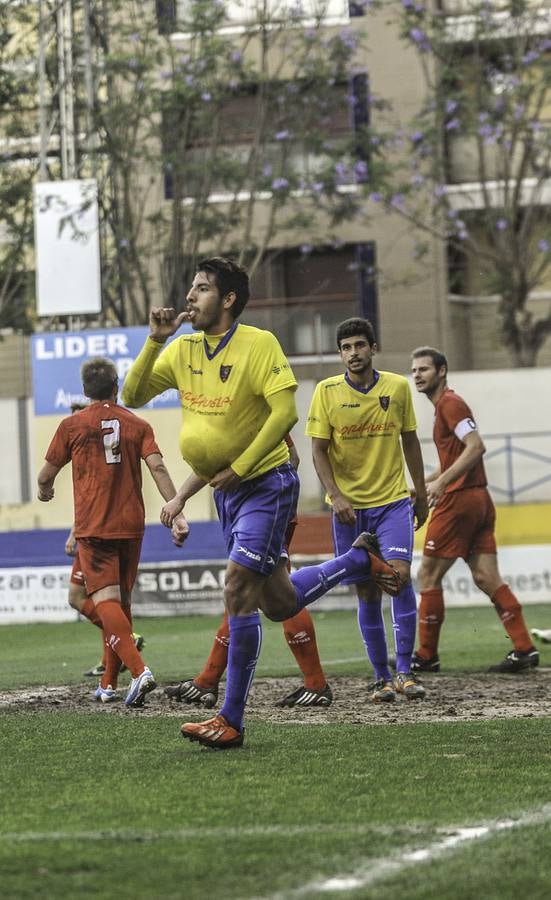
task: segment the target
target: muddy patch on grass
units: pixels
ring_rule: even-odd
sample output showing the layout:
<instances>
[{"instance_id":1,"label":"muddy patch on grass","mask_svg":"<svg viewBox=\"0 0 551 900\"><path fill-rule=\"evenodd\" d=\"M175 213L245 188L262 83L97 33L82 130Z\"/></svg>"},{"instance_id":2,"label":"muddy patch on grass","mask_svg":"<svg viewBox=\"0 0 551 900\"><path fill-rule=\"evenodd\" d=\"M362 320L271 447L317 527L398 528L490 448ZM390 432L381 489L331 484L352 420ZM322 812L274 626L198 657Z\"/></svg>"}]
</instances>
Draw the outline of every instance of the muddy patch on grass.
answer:
<instances>
[{"instance_id":1,"label":"muddy patch on grass","mask_svg":"<svg viewBox=\"0 0 551 900\"><path fill-rule=\"evenodd\" d=\"M247 710L247 720L285 724L293 722L320 724L325 722L359 724L431 722L551 716L551 669L540 669L517 675L500 675L476 673L426 675L421 679L427 695L421 700L409 701L399 695L393 703L375 704L369 699L367 678L338 676L330 679L334 700L329 708L278 708L275 703L299 686L300 682L297 678L257 678L253 684ZM99 713L110 715L172 716L181 720L201 720L213 715L212 711L168 700L163 693L164 684L147 696L143 709L126 709L122 701L126 693L126 684L120 688L121 701L103 705L94 699L95 685L86 684L39 687L14 691L0 692L0 713L18 711ZM219 699L223 699L223 684Z\"/></svg>"}]
</instances>

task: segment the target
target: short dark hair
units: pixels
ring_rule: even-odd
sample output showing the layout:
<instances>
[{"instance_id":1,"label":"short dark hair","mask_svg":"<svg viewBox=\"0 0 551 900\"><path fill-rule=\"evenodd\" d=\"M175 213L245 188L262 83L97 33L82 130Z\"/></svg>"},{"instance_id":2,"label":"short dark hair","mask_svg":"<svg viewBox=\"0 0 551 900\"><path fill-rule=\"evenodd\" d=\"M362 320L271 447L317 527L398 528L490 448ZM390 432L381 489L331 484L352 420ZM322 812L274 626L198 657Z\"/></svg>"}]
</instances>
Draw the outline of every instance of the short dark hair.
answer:
<instances>
[{"instance_id":1,"label":"short dark hair","mask_svg":"<svg viewBox=\"0 0 551 900\"><path fill-rule=\"evenodd\" d=\"M358 335L364 335L371 347L375 342L375 335L373 326L371 322L364 318L357 317L346 319L338 325L336 335L337 345L340 351L341 340Z\"/></svg>"},{"instance_id":2,"label":"short dark hair","mask_svg":"<svg viewBox=\"0 0 551 900\"><path fill-rule=\"evenodd\" d=\"M448 364L446 356L439 350L429 346L419 347L413 350L411 355L412 359L423 357L428 357L432 359L435 369L438 370L442 367L446 367L446 374L448 370Z\"/></svg>"},{"instance_id":3,"label":"short dark hair","mask_svg":"<svg viewBox=\"0 0 551 900\"><path fill-rule=\"evenodd\" d=\"M238 318L245 307L250 297L249 277L247 271L241 266L232 260L224 257L213 257L200 261L197 265L197 272L202 271L215 275L215 283L222 297L232 292L237 296L230 310L234 319Z\"/></svg>"},{"instance_id":4,"label":"short dark hair","mask_svg":"<svg viewBox=\"0 0 551 900\"><path fill-rule=\"evenodd\" d=\"M115 389L118 387L118 376L116 366L110 359L99 357L95 357L84 362L81 368L81 377L83 386L84 394L92 400L103 400L111 398Z\"/></svg>"}]
</instances>

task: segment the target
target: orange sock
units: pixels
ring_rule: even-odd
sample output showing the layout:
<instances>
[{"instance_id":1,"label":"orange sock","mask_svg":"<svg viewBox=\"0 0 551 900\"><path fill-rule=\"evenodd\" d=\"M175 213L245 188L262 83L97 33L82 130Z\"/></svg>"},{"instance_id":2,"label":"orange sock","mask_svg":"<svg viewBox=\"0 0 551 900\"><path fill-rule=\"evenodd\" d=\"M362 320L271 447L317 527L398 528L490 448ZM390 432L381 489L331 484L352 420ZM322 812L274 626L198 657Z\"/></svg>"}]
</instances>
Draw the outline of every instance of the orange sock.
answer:
<instances>
[{"instance_id":1,"label":"orange sock","mask_svg":"<svg viewBox=\"0 0 551 900\"><path fill-rule=\"evenodd\" d=\"M103 650L102 663L105 669L100 681L101 687L109 687L116 688L118 683L118 678L121 667L121 661L119 657L104 638L103 643ZM121 605L122 610L129 622L132 629L132 620L130 608L125 605Z\"/></svg>"},{"instance_id":2,"label":"orange sock","mask_svg":"<svg viewBox=\"0 0 551 900\"><path fill-rule=\"evenodd\" d=\"M445 617L443 591L439 589L430 589L420 593L420 604L418 613L419 629L419 649L417 653L420 657L427 660L437 655L440 630Z\"/></svg>"},{"instance_id":3,"label":"orange sock","mask_svg":"<svg viewBox=\"0 0 551 900\"><path fill-rule=\"evenodd\" d=\"M143 672L145 667L140 655L136 648L132 634L131 625L120 604L116 599L101 601L96 607L97 612L101 619L106 642L119 658L127 667L131 673L133 678L137 677Z\"/></svg>"},{"instance_id":4,"label":"orange sock","mask_svg":"<svg viewBox=\"0 0 551 900\"><path fill-rule=\"evenodd\" d=\"M328 682L321 666L313 621L307 609L303 608L298 614L282 623L285 638L304 676L304 685L308 690L322 691Z\"/></svg>"},{"instance_id":5,"label":"orange sock","mask_svg":"<svg viewBox=\"0 0 551 900\"><path fill-rule=\"evenodd\" d=\"M81 614L85 616L88 620L101 629L102 625L101 619L97 612L96 605L90 597L87 597L83 605L81 610Z\"/></svg>"},{"instance_id":6,"label":"orange sock","mask_svg":"<svg viewBox=\"0 0 551 900\"><path fill-rule=\"evenodd\" d=\"M532 648L533 644L525 624L521 606L513 593L507 584L502 584L495 593L491 599L502 622L507 633L511 639L515 649L522 653L526 652Z\"/></svg>"},{"instance_id":7,"label":"orange sock","mask_svg":"<svg viewBox=\"0 0 551 900\"><path fill-rule=\"evenodd\" d=\"M227 612L225 612L223 619L216 633L215 638L205 665L201 672L194 680L200 687L205 688L217 687L220 680L226 668L228 659L229 637L229 625Z\"/></svg>"},{"instance_id":8,"label":"orange sock","mask_svg":"<svg viewBox=\"0 0 551 900\"><path fill-rule=\"evenodd\" d=\"M80 612L93 624L102 629L102 625L101 620L97 613L95 604L92 599L88 597L84 602L83 606ZM107 656L105 642L105 640L102 636L102 655L101 664L105 669L107 666Z\"/></svg>"}]
</instances>

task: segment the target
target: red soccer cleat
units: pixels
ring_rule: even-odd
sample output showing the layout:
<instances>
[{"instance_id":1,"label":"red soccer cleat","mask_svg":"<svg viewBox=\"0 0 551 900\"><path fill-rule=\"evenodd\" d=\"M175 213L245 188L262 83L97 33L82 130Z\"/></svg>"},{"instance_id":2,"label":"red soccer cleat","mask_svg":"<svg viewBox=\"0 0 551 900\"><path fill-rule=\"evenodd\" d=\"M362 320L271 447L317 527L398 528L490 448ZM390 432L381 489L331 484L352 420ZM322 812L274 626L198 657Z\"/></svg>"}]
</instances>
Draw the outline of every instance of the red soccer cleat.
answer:
<instances>
[{"instance_id":1,"label":"red soccer cleat","mask_svg":"<svg viewBox=\"0 0 551 900\"><path fill-rule=\"evenodd\" d=\"M217 715L211 719L202 722L192 723L184 723L181 727L182 736L193 742L197 740L201 745L220 750L243 746L244 735L244 731L239 731L229 724L222 715Z\"/></svg>"}]
</instances>

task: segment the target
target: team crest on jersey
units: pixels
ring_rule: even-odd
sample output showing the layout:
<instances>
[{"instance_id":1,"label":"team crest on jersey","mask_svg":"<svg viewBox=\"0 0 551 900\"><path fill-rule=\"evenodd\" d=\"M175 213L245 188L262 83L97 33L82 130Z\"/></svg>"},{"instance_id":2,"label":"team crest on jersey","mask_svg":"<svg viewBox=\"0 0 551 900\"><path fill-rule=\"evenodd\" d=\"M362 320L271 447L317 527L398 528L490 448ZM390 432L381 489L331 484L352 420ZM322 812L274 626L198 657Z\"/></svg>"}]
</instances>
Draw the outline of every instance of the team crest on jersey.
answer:
<instances>
[{"instance_id":1,"label":"team crest on jersey","mask_svg":"<svg viewBox=\"0 0 551 900\"><path fill-rule=\"evenodd\" d=\"M390 396L386 395L388 396L381 396L379 397L379 401L381 408L385 411L387 411L389 407L390 403Z\"/></svg>"},{"instance_id":2,"label":"team crest on jersey","mask_svg":"<svg viewBox=\"0 0 551 900\"><path fill-rule=\"evenodd\" d=\"M232 369L232 366L225 365L221 365L220 368L220 378L222 382L226 382L227 381Z\"/></svg>"}]
</instances>

